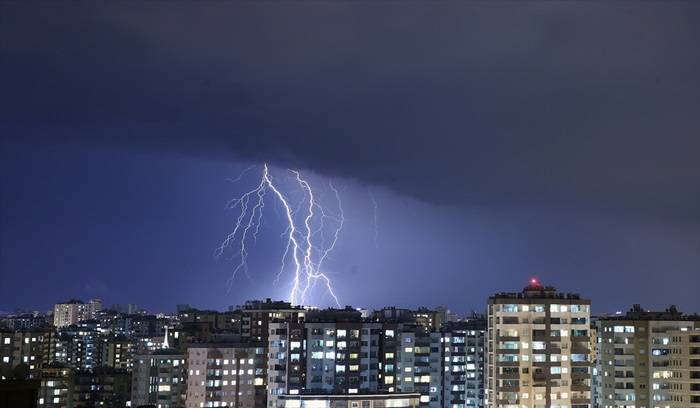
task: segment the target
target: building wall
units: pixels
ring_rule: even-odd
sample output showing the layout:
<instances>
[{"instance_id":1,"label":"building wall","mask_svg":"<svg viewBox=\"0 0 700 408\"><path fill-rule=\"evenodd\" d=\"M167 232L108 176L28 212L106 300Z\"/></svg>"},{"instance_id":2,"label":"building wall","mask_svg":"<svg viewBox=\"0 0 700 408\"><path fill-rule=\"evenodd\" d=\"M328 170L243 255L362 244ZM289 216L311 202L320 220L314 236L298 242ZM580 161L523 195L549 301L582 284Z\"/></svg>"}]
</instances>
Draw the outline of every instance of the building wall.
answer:
<instances>
[{"instance_id":1,"label":"building wall","mask_svg":"<svg viewBox=\"0 0 700 408\"><path fill-rule=\"evenodd\" d=\"M170 408L185 408L186 382L186 354L160 352L155 354L134 355L131 392L132 407L149 404L161 404Z\"/></svg>"},{"instance_id":2,"label":"building wall","mask_svg":"<svg viewBox=\"0 0 700 408\"><path fill-rule=\"evenodd\" d=\"M267 373L266 348L261 345L258 347L242 346L213 346L192 347L188 349L188 374L186 404L187 408L211 407L216 406L247 408L262 408L266 407L267 389Z\"/></svg>"}]
</instances>

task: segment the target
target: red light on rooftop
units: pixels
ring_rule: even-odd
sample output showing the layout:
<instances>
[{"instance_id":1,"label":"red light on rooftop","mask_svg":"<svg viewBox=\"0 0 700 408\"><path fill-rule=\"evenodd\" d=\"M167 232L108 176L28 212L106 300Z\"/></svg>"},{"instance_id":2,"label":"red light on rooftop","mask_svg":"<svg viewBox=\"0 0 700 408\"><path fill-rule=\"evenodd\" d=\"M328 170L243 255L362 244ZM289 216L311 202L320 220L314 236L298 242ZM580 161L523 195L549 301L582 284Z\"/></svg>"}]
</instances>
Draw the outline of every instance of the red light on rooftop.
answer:
<instances>
[{"instance_id":1,"label":"red light on rooftop","mask_svg":"<svg viewBox=\"0 0 700 408\"><path fill-rule=\"evenodd\" d=\"M540 286L539 280L536 278L531 278L530 281L530 285L533 286Z\"/></svg>"}]
</instances>

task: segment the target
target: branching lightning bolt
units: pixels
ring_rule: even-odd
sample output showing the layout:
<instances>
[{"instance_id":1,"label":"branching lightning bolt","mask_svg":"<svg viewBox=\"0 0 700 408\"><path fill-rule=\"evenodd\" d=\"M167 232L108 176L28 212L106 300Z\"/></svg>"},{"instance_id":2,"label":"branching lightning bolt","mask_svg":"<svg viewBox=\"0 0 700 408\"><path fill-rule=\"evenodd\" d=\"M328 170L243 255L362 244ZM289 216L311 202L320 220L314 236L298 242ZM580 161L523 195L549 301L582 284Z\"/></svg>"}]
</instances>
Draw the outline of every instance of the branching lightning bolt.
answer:
<instances>
[{"instance_id":1,"label":"branching lightning bolt","mask_svg":"<svg viewBox=\"0 0 700 408\"><path fill-rule=\"evenodd\" d=\"M247 260L250 241L256 242L262 222L265 205L265 198L268 193L281 205L284 211L283 216L286 226L280 237L286 240L285 248L281 258L281 266L274 282L279 281L288 268L287 261L291 258L293 267L289 299L292 304L305 304L309 293L319 281L323 283L327 292L339 307L340 304L330 278L323 268L324 262L335 248L344 224L344 214L339 192L330 182L329 186L337 202L337 213L333 213L319 203L309 182L301 177L298 171L290 170L293 181L300 186L303 197L296 208L292 208L290 200L274 181L265 163L260 181L255 188L228 202L226 208L239 210L233 229L222 242L215 252L216 257L223 255L227 250L235 246L238 261L229 280L229 285L241 270L249 277ZM326 245L327 227L331 229L329 243ZM235 181L241 180L241 175Z\"/></svg>"}]
</instances>

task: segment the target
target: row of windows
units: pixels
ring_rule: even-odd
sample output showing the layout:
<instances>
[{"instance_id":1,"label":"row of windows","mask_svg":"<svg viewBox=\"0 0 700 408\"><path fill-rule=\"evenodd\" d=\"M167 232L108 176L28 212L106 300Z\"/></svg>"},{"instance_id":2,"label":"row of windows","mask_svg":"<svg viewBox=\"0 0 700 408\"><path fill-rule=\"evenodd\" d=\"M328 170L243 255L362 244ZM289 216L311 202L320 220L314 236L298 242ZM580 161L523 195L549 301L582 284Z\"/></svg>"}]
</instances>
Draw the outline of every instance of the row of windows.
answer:
<instances>
[{"instance_id":1,"label":"row of windows","mask_svg":"<svg viewBox=\"0 0 700 408\"><path fill-rule=\"evenodd\" d=\"M507 313L528 312L543 313L546 309L546 305L506 304L501 305L495 305L495 311L502 311ZM550 312L559 313L571 312L574 313L589 312L589 305L570 305L550 304L549 307Z\"/></svg>"}]
</instances>

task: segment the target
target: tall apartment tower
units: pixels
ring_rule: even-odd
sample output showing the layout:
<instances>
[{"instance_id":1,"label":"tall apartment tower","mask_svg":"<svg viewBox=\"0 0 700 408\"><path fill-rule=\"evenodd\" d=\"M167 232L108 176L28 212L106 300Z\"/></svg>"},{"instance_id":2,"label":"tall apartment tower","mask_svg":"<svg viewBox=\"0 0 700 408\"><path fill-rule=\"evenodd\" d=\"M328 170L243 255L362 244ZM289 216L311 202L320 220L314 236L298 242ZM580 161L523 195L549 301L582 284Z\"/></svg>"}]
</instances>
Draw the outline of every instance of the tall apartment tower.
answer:
<instances>
[{"instance_id":1,"label":"tall apartment tower","mask_svg":"<svg viewBox=\"0 0 700 408\"><path fill-rule=\"evenodd\" d=\"M488 303L486 354L486 385L485 406L492 408L589 408L591 401L591 366L589 329L590 319L590 301L582 298L577 294L559 293L552 287L541 286L537 280L533 281L519 293L501 293L491 296Z\"/></svg>"},{"instance_id":2,"label":"tall apartment tower","mask_svg":"<svg viewBox=\"0 0 700 408\"><path fill-rule=\"evenodd\" d=\"M595 368L600 376L601 388L600 392L601 408L645 408L700 407L700 333L693 329L700 327L700 316L689 316L681 313L672 307L663 312L644 311L639 305L635 305L626 314L607 317L602 317L599 321L599 365Z\"/></svg>"}]
</instances>

